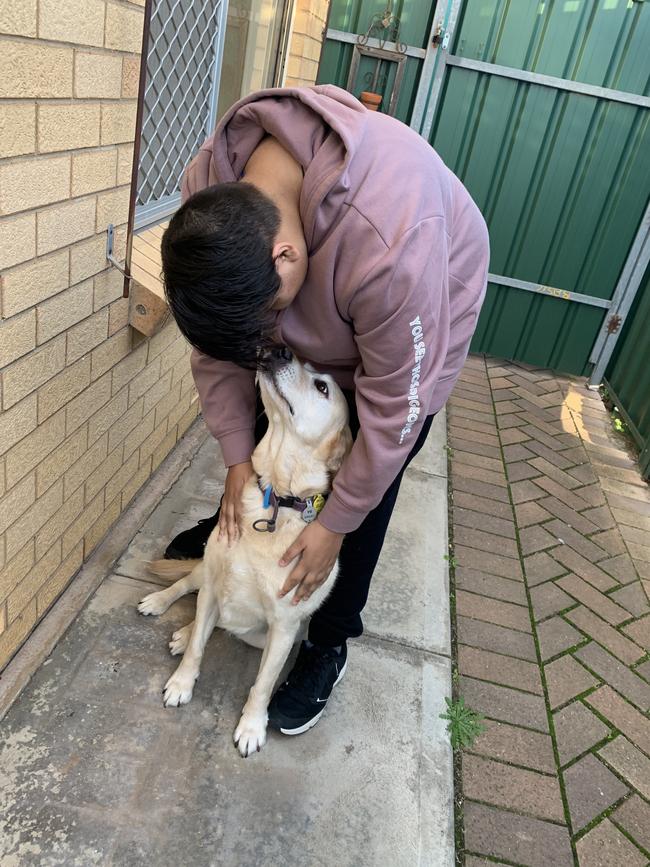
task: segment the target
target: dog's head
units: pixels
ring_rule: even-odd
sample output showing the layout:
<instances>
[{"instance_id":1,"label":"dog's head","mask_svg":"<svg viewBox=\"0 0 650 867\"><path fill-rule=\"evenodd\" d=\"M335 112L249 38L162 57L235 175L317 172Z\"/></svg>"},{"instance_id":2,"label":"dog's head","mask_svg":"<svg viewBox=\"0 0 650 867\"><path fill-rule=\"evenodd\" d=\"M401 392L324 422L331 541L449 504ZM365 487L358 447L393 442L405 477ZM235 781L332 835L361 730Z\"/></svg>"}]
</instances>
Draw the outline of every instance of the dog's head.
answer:
<instances>
[{"instance_id":1,"label":"dog's head","mask_svg":"<svg viewBox=\"0 0 650 867\"><path fill-rule=\"evenodd\" d=\"M308 364L303 364L287 350L278 350L259 373L258 378L262 400L269 420L269 431L256 451L253 459L257 472L262 476L273 474L273 484L284 488L293 487L292 494L299 497L302 492L294 489L298 486L309 489L307 493L329 489L333 475L337 472L352 443L352 439L348 425L348 407L342 391L330 375L317 372ZM323 479L319 485L312 480L316 477Z\"/></svg>"}]
</instances>

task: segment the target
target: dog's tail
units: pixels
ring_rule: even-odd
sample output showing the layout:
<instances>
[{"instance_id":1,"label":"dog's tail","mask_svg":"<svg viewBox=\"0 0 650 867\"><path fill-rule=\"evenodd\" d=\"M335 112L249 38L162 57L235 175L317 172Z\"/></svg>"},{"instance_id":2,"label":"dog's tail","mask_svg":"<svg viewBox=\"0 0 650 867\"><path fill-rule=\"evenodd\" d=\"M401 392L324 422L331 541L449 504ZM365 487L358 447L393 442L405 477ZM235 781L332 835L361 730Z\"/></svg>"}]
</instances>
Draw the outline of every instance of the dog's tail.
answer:
<instances>
[{"instance_id":1,"label":"dog's tail","mask_svg":"<svg viewBox=\"0 0 650 867\"><path fill-rule=\"evenodd\" d=\"M165 559L159 559L161 560L149 561L146 566L150 572L161 577L168 578L171 582L187 575L202 561L199 559L185 559L181 560Z\"/></svg>"}]
</instances>

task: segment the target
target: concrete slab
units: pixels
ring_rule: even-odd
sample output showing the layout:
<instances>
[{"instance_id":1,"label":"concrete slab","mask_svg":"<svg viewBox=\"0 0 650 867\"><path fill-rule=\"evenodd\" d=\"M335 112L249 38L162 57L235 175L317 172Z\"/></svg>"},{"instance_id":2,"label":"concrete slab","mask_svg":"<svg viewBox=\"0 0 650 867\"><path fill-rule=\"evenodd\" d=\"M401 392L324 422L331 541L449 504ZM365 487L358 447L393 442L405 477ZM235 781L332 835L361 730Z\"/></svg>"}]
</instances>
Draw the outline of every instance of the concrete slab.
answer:
<instances>
[{"instance_id":1,"label":"concrete slab","mask_svg":"<svg viewBox=\"0 0 650 867\"><path fill-rule=\"evenodd\" d=\"M447 443L446 426L446 408L442 408L437 414L433 421L429 435L425 444L412 463L411 468L447 479L447 470L448 454L446 448Z\"/></svg>"},{"instance_id":2,"label":"concrete slab","mask_svg":"<svg viewBox=\"0 0 650 867\"><path fill-rule=\"evenodd\" d=\"M192 615L193 601L187 598L158 620L144 619L135 613L136 602L150 588L143 582L116 576L108 578L4 720L0 760L0 863L27 865L196 865L324 865L453 865L451 754L440 717L449 685L449 660L369 638L351 645L349 672L334 695L322 722L306 736L291 739L272 734L262 752L247 760L240 759L230 738L259 661L259 653L218 630L210 641L193 702L183 709L163 709L160 690L177 662L164 651L170 632Z\"/></svg>"},{"instance_id":3,"label":"concrete slab","mask_svg":"<svg viewBox=\"0 0 650 867\"><path fill-rule=\"evenodd\" d=\"M172 534L215 510L224 477L218 446L210 439L163 500L6 716L0 738L0 865L33 865L175 865L242 867L264 864L286 867L369 867L383 863L396 867L453 867L453 758L440 714L450 690L449 643L446 572L446 483L436 456L444 452L437 427L417 468L408 471L366 612L367 636L350 644L350 665L320 724L303 737L286 738L273 734L260 754L241 760L230 739L259 663L259 653L218 630L210 639L192 704L182 709L164 709L161 688L178 662L166 650L171 632L193 618L194 597L181 600L159 619L139 617L136 602L154 587L139 560L160 555Z\"/></svg>"}]
</instances>

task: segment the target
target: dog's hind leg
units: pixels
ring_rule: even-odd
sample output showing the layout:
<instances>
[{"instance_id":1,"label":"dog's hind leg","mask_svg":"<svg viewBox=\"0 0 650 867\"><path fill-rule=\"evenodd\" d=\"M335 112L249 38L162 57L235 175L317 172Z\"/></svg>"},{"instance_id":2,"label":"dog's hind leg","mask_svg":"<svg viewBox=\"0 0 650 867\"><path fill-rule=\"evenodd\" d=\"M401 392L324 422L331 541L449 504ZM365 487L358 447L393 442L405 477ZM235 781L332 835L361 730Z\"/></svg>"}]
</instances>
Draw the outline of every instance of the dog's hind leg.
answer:
<instances>
[{"instance_id":1,"label":"dog's hind leg","mask_svg":"<svg viewBox=\"0 0 650 867\"><path fill-rule=\"evenodd\" d=\"M294 643L299 628L298 624L281 624L276 621L270 625L267 642L264 649L260 666L256 680L250 691L238 725L234 733L234 741L243 757L247 757L255 751L259 751L265 742L268 717L267 710L274 686Z\"/></svg>"},{"instance_id":2,"label":"dog's hind leg","mask_svg":"<svg viewBox=\"0 0 650 867\"><path fill-rule=\"evenodd\" d=\"M142 599L138 606L138 612L144 615L158 615L164 612L176 601L183 596L200 588L203 582L204 574L203 561L198 561L190 573L163 590L149 594Z\"/></svg>"},{"instance_id":3,"label":"dog's hind leg","mask_svg":"<svg viewBox=\"0 0 650 867\"><path fill-rule=\"evenodd\" d=\"M205 645L213 630L218 617L218 603L212 579L207 581L199 589L197 601L196 617L192 627L191 637L185 650L183 658L175 673L168 680L163 691L163 702L165 706L179 706L187 703L191 700L194 684L199 675L200 665Z\"/></svg>"}]
</instances>

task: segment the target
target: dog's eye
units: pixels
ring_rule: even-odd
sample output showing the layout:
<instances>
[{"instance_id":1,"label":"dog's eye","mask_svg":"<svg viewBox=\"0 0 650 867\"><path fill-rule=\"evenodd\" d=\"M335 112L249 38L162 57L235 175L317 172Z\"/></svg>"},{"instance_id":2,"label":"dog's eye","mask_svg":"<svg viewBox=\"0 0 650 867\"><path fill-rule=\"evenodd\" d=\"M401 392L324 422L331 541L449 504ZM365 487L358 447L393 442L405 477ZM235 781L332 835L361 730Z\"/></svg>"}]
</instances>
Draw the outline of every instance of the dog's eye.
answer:
<instances>
[{"instance_id":1,"label":"dog's eye","mask_svg":"<svg viewBox=\"0 0 650 867\"><path fill-rule=\"evenodd\" d=\"M327 397L328 397L329 393L328 384L324 381L319 379L314 381L314 384L317 390Z\"/></svg>"}]
</instances>

